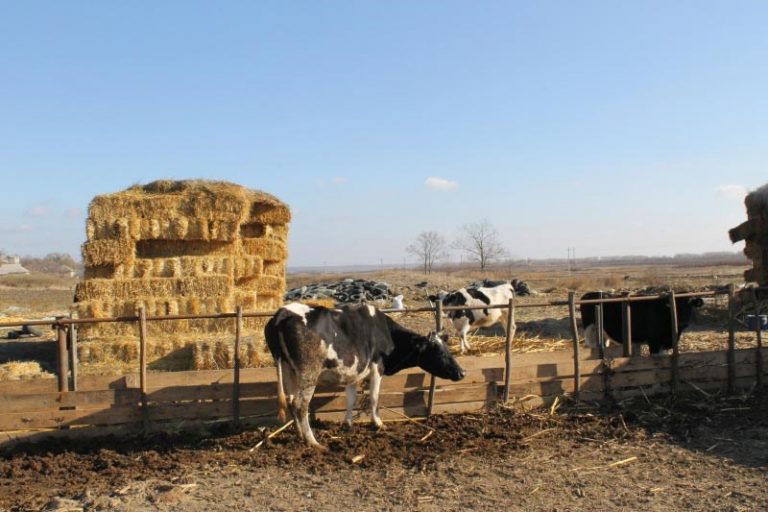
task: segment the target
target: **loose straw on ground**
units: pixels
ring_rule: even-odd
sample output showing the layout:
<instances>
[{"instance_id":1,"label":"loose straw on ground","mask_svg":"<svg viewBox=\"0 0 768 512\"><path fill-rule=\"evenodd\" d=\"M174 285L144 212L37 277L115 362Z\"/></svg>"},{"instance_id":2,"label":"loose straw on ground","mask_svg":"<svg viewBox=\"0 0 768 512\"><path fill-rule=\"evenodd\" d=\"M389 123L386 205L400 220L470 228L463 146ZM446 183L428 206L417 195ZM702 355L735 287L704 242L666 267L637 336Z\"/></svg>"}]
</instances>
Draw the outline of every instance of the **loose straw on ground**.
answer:
<instances>
[{"instance_id":1,"label":"loose straw on ground","mask_svg":"<svg viewBox=\"0 0 768 512\"><path fill-rule=\"evenodd\" d=\"M294 420L291 420L284 425L271 433L265 438L263 439L253 447L249 451L249 453L254 451L264 444L268 440L273 438L280 433L289 427L294 423Z\"/></svg>"}]
</instances>

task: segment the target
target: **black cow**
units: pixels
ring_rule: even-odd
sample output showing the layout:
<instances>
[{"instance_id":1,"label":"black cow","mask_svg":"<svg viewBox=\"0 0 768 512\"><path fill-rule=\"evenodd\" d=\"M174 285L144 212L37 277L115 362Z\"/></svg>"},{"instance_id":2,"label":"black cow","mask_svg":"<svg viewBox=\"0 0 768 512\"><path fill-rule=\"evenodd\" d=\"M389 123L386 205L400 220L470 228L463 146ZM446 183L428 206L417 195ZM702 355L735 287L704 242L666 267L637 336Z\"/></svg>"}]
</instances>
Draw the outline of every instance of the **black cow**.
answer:
<instances>
[{"instance_id":1,"label":"black cow","mask_svg":"<svg viewBox=\"0 0 768 512\"><path fill-rule=\"evenodd\" d=\"M292 303L282 308L270 319L265 328L266 343L276 363L278 392L279 418L285 422L285 408L289 409L294 418L299 436L308 444L316 448L324 449L314 437L308 420L309 404L321 374L324 382L332 382L346 385L347 407L345 422L351 426L353 409L356 399L356 384L368 375L370 382L371 419L375 426L381 428L382 422L378 415L378 396L382 375L392 375L403 369L417 366L441 378L457 381L464 377L464 372L446 346L447 337L432 333L428 336L422 336L399 325L390 318L370 305L351 305L340 309L314 308L298 303Z\"/></svg>"},{"instance_id":2,"label":"black cow","mask_svg":"<svg viewBox=\"0 0 768 512\"><path fill-rule=\"evenodd\" d=\"M673 346L670 305L668 298L661 298L651 300L630 302L631 322L632 328L631 332L633 344L647 343L652 355L657 355L663 350L671 350ZM604 331L609 338L619 343L623 343L622 308L622 303L603 303L603 315ZM696 308L702 306L703 302L701 298L676 298L678 340L683 331L687 327ZM589 347L597 347L596 304L583 304L580 306L583 326L585 330L585 344ZM594 300L599 298L600 292L588 292L582 296L580 300Z\"/></svg>"}]
</instances>

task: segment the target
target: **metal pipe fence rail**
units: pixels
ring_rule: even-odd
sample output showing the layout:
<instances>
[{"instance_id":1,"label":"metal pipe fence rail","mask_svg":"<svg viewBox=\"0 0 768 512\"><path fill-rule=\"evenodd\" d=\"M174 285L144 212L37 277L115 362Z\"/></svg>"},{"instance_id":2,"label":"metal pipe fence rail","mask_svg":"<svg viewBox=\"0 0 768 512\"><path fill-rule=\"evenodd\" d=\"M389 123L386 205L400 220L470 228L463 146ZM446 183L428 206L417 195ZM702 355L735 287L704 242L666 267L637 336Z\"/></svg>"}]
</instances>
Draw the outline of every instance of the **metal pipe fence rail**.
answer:
<instances>
[{"instance_id":1,"label":"metal pipe fence rail","mask_svg":"<svg viewBox=\"0 0 768 512\"><path fill-rule=\"evenodd\" d=\"M512 299L506 304L479 306L445 306L381 310L386 313L431 313L435 315L435 327L440 332L444 314L454 311L500 309L507 309L505 350L503 361L485 357L461 358L475 372L468 385L489 385L484 399L478 402L478 390L445 393L437 388L437 380L430 376L428 389L415 388L396 400L424 397L426 406L424 413L428 416L433 413L437 404L436 393L440 394L442 411L463 410L459 405L451 408L446 400L457 399L456 404L480 403L496 397L496 389L500 390L504 402L509 401L512 388L522 389L522 383L512 380L513 368L517 370L519 380L521 374L530 374L529 379L541 379L543 373L556 380L555 389L582 398L594 397L598 389L606 396L629 385L651 384L661 371L670 377L670 391L675 395L684 379L699 375L690 361L699 361L701 353L680 354L677 345L676 323L672 321L673 357L654 360L630 358L631 345L625 338L623 358L607 359L602 349L598 360L585 359L580 351L576 305L596 305L599 311L604 304L623 303L622 316L623 332L632 335L630 305L635 302L663 299L669 300L672 318L676 317L676 298L712 297L725 294L729 295L728 310L732 314L733 289L724 292L672 293L648 296L605 297L594 300L576 300L575 292L570 292L568 300L531 303L520 303ZM25 325L52 325L57 332L57 404L69 403L63 397L70 393L78 396L78 381L94 382L93 378L77 376L76 326L81 324L117 322L138 323L139 355L137 395L141 422L146 429L154 418L150 412L151 404L158 400L153 380L159 383L175 383L174 377L147 372L147 322L201 319L232 319L235 323L235 356L233 370L217 370L221 375L228 373L232 388L226 397L231 403L222 413L239 425L242 415L243 385L252 387L250 381L258 373L258 382L265 382L264 369L241 369L239 353L244 318L270 318L275 312L260 311L246 312L239 308L233 313L189 315L150 316L140 307L138 315L107 318L72 318L0 323L0 327L13 327ZM511 343L515 333L515 310L521 308L562 307L568 307L573 345L573 353L566 362L560 353L523 354L512 357ZM729 393L735 391L739 380L755 374L758 385L762 384L764 355L760 336L756 349L735 350L733 315L729 313L727 350L720 359L719 352L710 354L707 363L726 370L722 377L727 380ZM402 379L390 378L406 387L415 372L410 372ZM618 366L629 374L613 377ZM602 315L598 315L598 332L602 332ZM205 398L210 396L198 388L198 396ZM252 409L255 403L249 395L248 406ZM656 371L651 378L647 372L650 367ZM543 381L538 389L545 396ZM244 384L242 379L245 372L249 381ZM4 383L0 383L0 400L2 396ZM0 414L0 432L4 421ZM542 371L541 365L553 367ZM535 370L528 367L534 364L538 365ZM748 367L756 371L747 372Z\"/></svg>"}]
</instances>

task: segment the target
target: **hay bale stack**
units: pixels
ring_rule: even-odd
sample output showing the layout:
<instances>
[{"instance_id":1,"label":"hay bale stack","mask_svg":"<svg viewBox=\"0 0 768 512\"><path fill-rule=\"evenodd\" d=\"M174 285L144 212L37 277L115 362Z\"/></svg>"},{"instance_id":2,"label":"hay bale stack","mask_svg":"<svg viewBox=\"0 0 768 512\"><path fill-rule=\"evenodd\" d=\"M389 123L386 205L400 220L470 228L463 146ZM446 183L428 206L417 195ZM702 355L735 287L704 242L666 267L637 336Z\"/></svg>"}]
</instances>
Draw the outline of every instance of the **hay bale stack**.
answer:
<instances>
[{"instance_id":1,"label":"hay bale stack","mask_svg":"<svg viewBox=\"0 0 768 512\"><path fill-rule=\"evenodd\" d=\"M87 242L81 247L86 277L76 288L74 308L80 318L98 318L134 315L143 304L149 316L233 312L238 304L247 311L276 309L281 304L285 286L289 208L272 195L224 182L190 180L186 181L159 181L94 198L90 204L87 222ZM190 320L183 321L149 322L149 335L228 333L234 332L234 320ZM106 323L81 326L80 335L82 339L137 334L135 325ZM247 318L246 328L259 329L265 321Z\"/></svg>"},{"instance_id":2,"label":"hay bale stack","mask_svg":"<svg viewBox=\"0 0 768 512\"><path fill-rule=\"evenodd\" d=\"M224 369L229 369L234 368L234 347L230 344L220 341L214 342L197 342L192 345L192 364L190 369L199 370ZM272 363L259 350L253 341L247 341L240 347L240 366L243 368L256 368Z\"/></svg>"},{"instance_id":3,"label":"hay bale stack","mask_svg":"<svg viewBox=\"0 0 768 512\"><path fill-rule=\"evenodd\" d=\"M745 272L745 281L758 283L762 286L768 286L768 185L764 185L746 196L745 203L747 211L748 220L729 231L730 238L733 243L743 240L746 242L744 253L753 263L753 268Z\"/></svg>"}]
</instances>

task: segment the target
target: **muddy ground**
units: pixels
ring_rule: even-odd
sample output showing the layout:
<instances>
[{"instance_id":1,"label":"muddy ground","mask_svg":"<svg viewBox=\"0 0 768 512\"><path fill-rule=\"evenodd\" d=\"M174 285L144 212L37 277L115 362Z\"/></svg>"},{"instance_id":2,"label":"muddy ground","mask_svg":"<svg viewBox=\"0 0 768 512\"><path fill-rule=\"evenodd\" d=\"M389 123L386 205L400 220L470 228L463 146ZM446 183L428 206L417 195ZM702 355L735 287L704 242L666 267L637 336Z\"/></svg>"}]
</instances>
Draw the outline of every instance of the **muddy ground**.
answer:
<instances>
[{"instance_id":1,"label":"muddy ground","mask_svg":"<svg viewBox=\"0 0 768 512\"><path fill-rule=\"evenodd\" d=\"M200 510L505 510L731 510L768 510L768 393L755 396L680 401L676 404L662 400L625 402L609 407L570 401L557 410L522 411L500 408L484 413L434 417L426 423L390 423L383 432L374 432L366 425L357 425L350 433L333 424L317 425L318 438L331 449L327 454L316 453L297 442L292 431L283 432L254 450L269 431L220 432L205 436L175 435L29 446L0 457L0 510Z\"/></svg>"}]
</instances>

